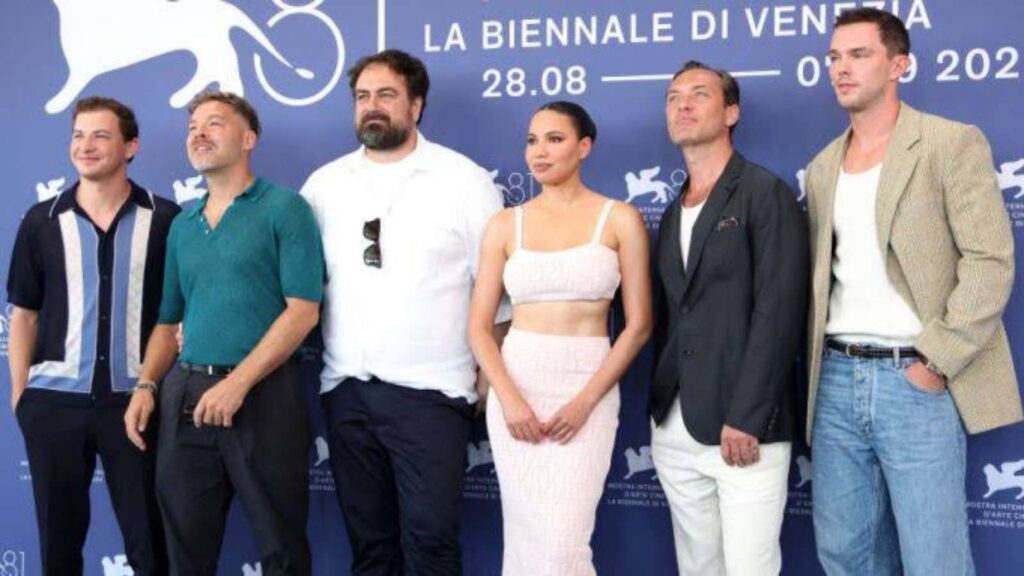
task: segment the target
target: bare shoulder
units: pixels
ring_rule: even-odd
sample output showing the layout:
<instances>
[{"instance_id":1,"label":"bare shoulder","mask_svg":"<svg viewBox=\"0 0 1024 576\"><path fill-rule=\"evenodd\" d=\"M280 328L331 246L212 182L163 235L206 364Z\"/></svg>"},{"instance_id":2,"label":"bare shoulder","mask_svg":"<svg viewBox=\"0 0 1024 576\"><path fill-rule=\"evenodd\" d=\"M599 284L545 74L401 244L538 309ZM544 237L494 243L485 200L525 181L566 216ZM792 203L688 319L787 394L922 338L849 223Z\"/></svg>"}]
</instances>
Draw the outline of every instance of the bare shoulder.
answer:
<instances>
[{"instance_id":1,"label":"bare shoulder","mask_svg":"<svg viewBox=\"0 0 1024 576\"><path fill-rule=\"evenodd\" d=\"M612 208L610 212L609 219L610 224L618 231L634 231L644 228L643 219L639 210L634 206L628 203L617 200L613 200Z\"/></svg>"},{"instance_id":2,"label":"bare shoulder","mask_svg":"<svg viewBox=\"0 0 1024 576\"><path fill-rule=\"evenodd\" d=\"M543 202L540 201L540 196L536 196L529 199L516 206L509 207L506 211L508 211L514 214L514 210L517 208L524 210L538 206L538 205L543 206Z\"/></svg>"},{"instance_id":3,"label":"bare shoulder","mask_svg":"<svg viewBox=\"0 0 1024 576\"><path fill-rule=\"evenodd\" d=\"M625 245L634 245L638 242L646 239L646 231L641 214L635 207L628 203L617 200L612 200L612 205L602 239L608 246L618 251Z\"/></svg>"},{"instance_id":4,"label":"bare shoulder","mask_svg":"<svg viewBox=\"0 0 1024 576\"><path fill-rule=\"evenodd\" d=\"M487 224L487 235L495 234L504 235L511 232L514 227L514 208L504 208L493 216Z\"/></svg>"},{"instance_id":5,"label":"bare shoulder","mask_svg":"<svg viewBox=\"0 0 1024 576\"><path fill-rule=\"evenodd\" d=\"M514 221L514 208L505 208L494 215L488 223L485 230L483 243L485 251L491 250L503 252L507 257L514 249L515 242Z\"/></svg>"}]
</instances>

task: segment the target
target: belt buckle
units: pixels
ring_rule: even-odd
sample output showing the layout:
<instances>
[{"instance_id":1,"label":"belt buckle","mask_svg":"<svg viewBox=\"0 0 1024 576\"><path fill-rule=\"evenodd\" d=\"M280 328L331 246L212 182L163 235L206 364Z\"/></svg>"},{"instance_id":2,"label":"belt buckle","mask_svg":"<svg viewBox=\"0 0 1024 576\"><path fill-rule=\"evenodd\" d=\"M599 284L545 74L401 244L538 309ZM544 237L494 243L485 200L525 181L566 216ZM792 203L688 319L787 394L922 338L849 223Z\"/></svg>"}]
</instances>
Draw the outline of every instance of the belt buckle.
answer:
<instances>
[{"instance_id":1,"label":"belt buckle","mask_svg":"<svg viewBox=\"0 0 1024 576\"><path fill-rule=\"evenodd\" d=\"M857 345L850 343L844 343L844 349L843 351L845 355L852 357L856 357L856 351Z\"/></svg>"}]
</instances>

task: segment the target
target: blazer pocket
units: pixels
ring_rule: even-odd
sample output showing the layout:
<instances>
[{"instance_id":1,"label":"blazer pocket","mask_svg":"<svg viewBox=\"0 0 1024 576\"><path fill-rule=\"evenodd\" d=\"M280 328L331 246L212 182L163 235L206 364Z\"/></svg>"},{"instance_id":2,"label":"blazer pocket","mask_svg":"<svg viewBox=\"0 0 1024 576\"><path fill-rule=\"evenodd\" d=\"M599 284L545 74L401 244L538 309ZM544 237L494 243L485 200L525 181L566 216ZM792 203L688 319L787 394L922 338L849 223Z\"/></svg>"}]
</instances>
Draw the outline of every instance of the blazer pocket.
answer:
<instances>
[{"instance_id":1,"label":"blazer pocket","mask_svg":"<svg viewBox=\"0 0 1024 576\"><path fill-rule=\"evenodd\" d=\"M736 216L728 216L720 219L714 228L715 232L719 232L738 229L741 227L741 222Z\"/></svg>"},{"instance_id":2,"label":"blazer pocket","mask_svg":"<svg viewBox=\"0 0 1024 576\"><path fill-rule=\"evenodd\" d=\"M735 274L737 267L741 267L746 260L748 251L746 230L742 223L734 218L720 220L707 238L704 250L702 266L707 265L716 277L727 278Z\"/></svg>"},{"instance_id":3,"label":"blazer pocket","mask_svg":"<svg viewBox=\"0 0 1024 576\"><path fill-rule=\"evenodd\" d=\"M725 241L739 237L744 237L746 233L746 222L736 216L722 216L715 224L708 235L707 240L711 242Z\"/></svg>"}]
</instances>

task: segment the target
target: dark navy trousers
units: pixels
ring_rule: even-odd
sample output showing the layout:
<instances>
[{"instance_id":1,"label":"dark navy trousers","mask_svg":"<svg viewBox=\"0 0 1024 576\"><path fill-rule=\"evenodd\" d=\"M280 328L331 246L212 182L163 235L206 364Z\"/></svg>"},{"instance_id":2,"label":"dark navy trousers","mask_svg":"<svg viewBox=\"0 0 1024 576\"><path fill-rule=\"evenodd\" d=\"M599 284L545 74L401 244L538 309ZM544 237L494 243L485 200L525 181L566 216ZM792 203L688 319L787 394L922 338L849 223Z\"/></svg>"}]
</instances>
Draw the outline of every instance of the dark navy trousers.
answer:
<instances>
[{"instance_id":1,"label":"dark navy trousers","mask_svg":"<svg viewBox=\"0 0 1024 576\"><path fill-rule=\"evenodd\" d=\"M147 430L149 452L139 451L127 438L124 422L125 406L79 406L47 402L27 394L20 399L16 411L17 419L23 433L32 481L42 557L42 575L73 576L83 574L82 549L87 536L91 510L89 491L99 455L116 518L122 533L128 562L137 576L159 576L167 574L167 556L157 501L154 491L155 443L156 417Z\"/></svg>"},{"instance_id":2,"label":"dark navy trousers","mask_svg":"<svg viewBox=\"0 0 1024 576\"><path fill-rule=\"evenodd\" d=\"M387 576L458 575L462 573L459 524L467 446L473 415L473 406L464 399L450 398L437 391L418 390L387 383L375 378L367 382L349 378L321 397L327 418L331 465L337 488L337 494L353 553L352 576Z\"/></svg>"}]
</instances>

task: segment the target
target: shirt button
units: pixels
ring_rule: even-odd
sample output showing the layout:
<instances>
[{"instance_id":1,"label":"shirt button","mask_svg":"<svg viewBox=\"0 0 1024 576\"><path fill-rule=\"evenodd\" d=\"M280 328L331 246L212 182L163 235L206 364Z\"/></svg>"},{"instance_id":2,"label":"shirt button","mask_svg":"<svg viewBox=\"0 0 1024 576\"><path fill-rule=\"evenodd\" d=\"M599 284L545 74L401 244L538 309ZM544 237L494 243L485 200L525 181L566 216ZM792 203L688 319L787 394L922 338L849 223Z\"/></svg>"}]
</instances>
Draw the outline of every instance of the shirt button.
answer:
<instances>
[{"instance_id":1,"label":"shirt button","mask_svg":"<svg viewBox=\"0 0 1024 576\"><path fill-rule=\"evenodd\" d=\"M99 358L100 361L105 361L106 359L107 358L103 355L100 355Z\"/></svg>"},{"instance_id":2,"label":"shirt button","mask_svg":"<svg viewBox=\"0 0 1024 576\"><path fill-rule=\"evenodd\" d=\"M107 282L105 281L109 281L109 275L102 275L102 281Z\"/></svg>"},{"instance_id":3,"label":"shirt button","mask_svg":"<svg viewBox=\"0 0 1024 576\"><path fill-rule=\"evenodd\" d=\"M692 356L694 353L694 351L689 349L687 349L682 351L684 357L685 356Z\"/></svg>"}]
</instances>

